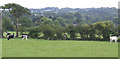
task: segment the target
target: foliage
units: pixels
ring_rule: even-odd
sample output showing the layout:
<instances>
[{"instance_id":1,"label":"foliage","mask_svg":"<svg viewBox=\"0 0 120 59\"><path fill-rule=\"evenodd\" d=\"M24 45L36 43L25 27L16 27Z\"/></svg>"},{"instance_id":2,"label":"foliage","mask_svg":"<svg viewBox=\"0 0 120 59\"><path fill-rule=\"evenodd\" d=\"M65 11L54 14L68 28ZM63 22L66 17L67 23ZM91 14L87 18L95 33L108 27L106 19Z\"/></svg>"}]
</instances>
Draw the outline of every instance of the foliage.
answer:
<instances>
[{"instance_id":1,"label":"foliage","mask_svg":"<svg viewBox=\"0 0 120 59\"><path fill-rule=\"evenodd\" d=\"M23 7L18 4L12 3L8 3L8 4L3 5L5 6L1 6L3 10L4 9L9 9L10 13L15 17L18 18L23 15L26 14L30 14L29 11L29 9Z\"/></svg>"},{"instance_id":2,"label":"foliage","mask_svg":"<svg viewBox=\"0 0 120 59\"><path fill-rule=\"evenodd\" d=\"M52 16L51 20L52 18L54 21L57 17L61 17L65 19L65 20L69 22L71 20L69 19L73 20L72 23L74 22L81 21L87 23L93 23L101 21L114 21L114 24L118 23L116 22L117 20L116 16L117 18L118 16L118 9L113 7L111 8L107 7L95 8L83 8L85 9L77 8L72 9L74 8L61 8L61 9L54 7L45 7L47 8L37 9L29 9L34 12L32 13L42 13L42 15L48 17ZM50 10L51 11L46 11L46 10ZM69 20L67 20L68 18ZM77 19L79 20L76 20Z\"/></svg>"},{"instance_id":3,"label":"foliage","mask_svg":"<svg viewBox=\"0 0 120 59\"><path fill-rule=\"evenodd\" d=\"M33 38L39 38L40 32L41 31L37 29L40 29L37 27L33 27L35 28L31 28L29 32L30 35L29 36Z\"/></svg>"},{"instance_id":4,"label":"foliage","mask_svg":"<svg viewBox=\"0 0 120 59\"><path fill-rule=\"evenodd\" d=\"M55 25L47 24L42 24L38 26L35 28L33 26L34 30L33 28L33 33L31 34L35 34L38 36L33 35L31 35L36 37L37 38L41 38L39 37L41 34L39 33L43 33L43 38L45 39L52 40L56 39L55 40L67 39L66 38L64 35L65 34L67 34L67 38L68 38L71 40L77 40L75 39L84 40L109 40L109 38L111 35L111 34L113 35L117 33L116 31L115 33L115 29L112 28L116 28L112 25L114 24L110 21L105 21L103 22L97 22L93 24L84 24L80 23L82 24L77 24L75 25L71 24L65 27L64 27L59 24L53 23L51 23ZM78 37L78 34L80 34L80 38L76 38ZM31 30L30 34L32 32ZM57 22L59 23L58 20Z\"/></svg>"},{"instance_id":5,"label":"foliage","mask_svg":"<svg viewBox=\"0 0 120 59\"><path fill-rule=\"evenodd\" d=\"M56 25L54 29L54 31L56 35L55 37L57 37L54 39L60 40L64 40L62 39L66 40L65 36L64 38L65 28L59 25Z\"/></svg>"},{"instance_id":6,"label":"foliage","mask_svg":"<svg viewBox=\"0 0 120 59\"><path fill-rule=\"evenodd\" d=\"M31 19L26 16L21 16L23 17L19 18L19 20L18 20L20 25L24 27L32 27L33 25L33 23Z\"/></svg>"},{"instance_id":7,"label":"foliage","mask_svg":"<svg viewBox=\"0 0 120 59\"><path fill-rule=\"evenodd\" d=\"M3 9L8 9L11 15L13 16L16 29L15 28L16 32L16 37L18 37L18 18L22 16L22 15L29 14L30 14L29 9L25 8L18 4L12 3L7 3L9 4L4 4L6 5L0 7Z\"/></svg>"},{"instance_id":8,"label":"foliage","mask_svg":"<svg viewBox=\"0 0 120 59\"><path fill-rule=\"evenodd\" d=\"M67 39L74 40L72 39L77 40L75 39L80 40L109 40L109 36L116 35L118 34L117 30L118 32L119 27L116 26L119 25L114 23L120 23L116 21L118 19L116 15L116 9L114 8L98 8L78 9L64 8L60 9L56 8L47 8L51 10L52 11L44 11L47 10L43 8L43 10L39 9L32 9L33 12L29 16L23 14L28 14L29 10L28 10L24 8L25 10L19 8L22 8L22 6L18 6L18 4L13 4L15 3L11 4L10 5L10 6L6 5L4 6L8 6L5 8L3 5L2 8L5 9L10 9L8 10L11 12L6 11L7 14L11 13L15 18L11 19L14 20L9 22L14 23L16 23L15 24L19 30L19 31L23 32L25 31L29 31L31 37L34 38L41 38L49 40L62 40L67 38ZM11 6L11 5L15 5L17 6L12 9L9 8L13 8ZM17 10L21 11L20 15L19 16L19 11L17 14ZM65 38L64 34L65 34L68 36ZM110 11L114 11L112 12L110 14ZM14 8L18 8L18 9L19 10L16 9ZM2 15L6 16L5 14ZM14 13L15 11L16 13Z\"/></svg>"},{"instance_id":9,"label":"foliage","mask_svg":"<svg viewBox=\"0 0 120 59\"><path fill-rule=\"evenodd\" d=\"M3 18L2 23L2 28L3 26L2 30L5 30L2 32L7 31L14 31L14 26L11 20L12 19L7 18Z\"/></svg>"},{"instance_id":10,"label":"foliage","mask_svg":"<svg viewBox=\"0 0 120 59\"><path fill-rule=\"evenodd\" d=\"M71 39L76 39L76 35L77 31L76 33L76 27L73 25L68 25L67 32L70 36Z\"/></svg>"},{"instance_id":11,"label":"foliage","mask_svg":"<svg viewBox=\"0 0 120 59\"><path fill-rule=\"evenodd\" d=\"M102 22L97 22L92 26L95 28L98 35L102 35L104 39L109 39L110 34L114 33L115 31L113 29L114 27L111 21L106 21Z\"/></svg>"},{"instance_id":12,"label":"foliage","mask_svg":"<svg viewBox=\"0 0 120 59\"><path fill-rule=\"evenodd\" d=\"M45 25L42 24L38 27L40 31L44 34L43 38L46 39L50 40L54 39L54 29L52 28L51 27L49 24L43 24Z\"/></svg>"},{"instance_id":13,"label":"foliage","mask_svg":"<svg viewBox=\"0 0 120 59\"><path fill-rule=\"evenodd\" d=\"M18 23L19 21L19 28L18 28L21 33L28 31L30 30L28 29L34 26L34 25L31 19L26 16L21 16L23 17L19 18Z\"/></svg>"}]
</instances>

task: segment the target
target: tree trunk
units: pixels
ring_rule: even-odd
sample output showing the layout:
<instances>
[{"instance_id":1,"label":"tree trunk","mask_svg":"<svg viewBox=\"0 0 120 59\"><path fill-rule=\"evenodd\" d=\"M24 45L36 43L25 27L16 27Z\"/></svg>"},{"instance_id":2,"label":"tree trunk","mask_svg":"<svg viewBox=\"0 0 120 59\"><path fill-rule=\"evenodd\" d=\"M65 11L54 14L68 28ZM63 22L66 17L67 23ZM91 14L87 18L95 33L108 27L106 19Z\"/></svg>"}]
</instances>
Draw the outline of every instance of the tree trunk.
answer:
<instances>
[{"instance_id":1,"label":"tree trunk","mask_svg":"<svg viewBox=\"0 0 120 59\"><path fill-rule=\"evenodd\" d=\"M16 37L18 37L18 19L17 17L15 22L16 30Z\"/></svg>"}]
</instances>

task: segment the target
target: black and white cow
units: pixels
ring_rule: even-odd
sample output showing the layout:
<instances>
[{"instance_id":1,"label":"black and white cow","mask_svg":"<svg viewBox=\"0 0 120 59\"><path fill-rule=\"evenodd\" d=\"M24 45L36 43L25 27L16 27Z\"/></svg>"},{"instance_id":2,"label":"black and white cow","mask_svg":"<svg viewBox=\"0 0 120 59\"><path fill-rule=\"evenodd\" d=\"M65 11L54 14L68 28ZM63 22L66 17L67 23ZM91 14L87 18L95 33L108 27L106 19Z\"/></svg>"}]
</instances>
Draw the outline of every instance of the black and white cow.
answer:
<instances>
[{"instance_id":1,"label":"black and white cow","mask_svg":"<svg viewBox=\"0 0 120 59\"><path fill-rule=\"evenodd\" d=\"M28 34L24 34L22 35L22 39L23 41L25 37L27 41L27 38Z\"/></svg>"},{"instance_id":2,"label":"black and white cow","mask_svg":"<svg viewBox=\"0 0 120 59\"><path fill-rule=\"evenodd\" d=\"M117 42L120 37L120 36L110 36L110 42L114 41L113 40L117 43Z\"/></svg>"},{"instance_id":3,"label":"black and white cow","mask_svg":"<svg viewBox=\"0 0 120 59\"><path fill-rule=\"evenodd\" d=\"M14 41L14 32L13 35L9 35L8 40L12 38Z\"/></svg>"}]
</instances>

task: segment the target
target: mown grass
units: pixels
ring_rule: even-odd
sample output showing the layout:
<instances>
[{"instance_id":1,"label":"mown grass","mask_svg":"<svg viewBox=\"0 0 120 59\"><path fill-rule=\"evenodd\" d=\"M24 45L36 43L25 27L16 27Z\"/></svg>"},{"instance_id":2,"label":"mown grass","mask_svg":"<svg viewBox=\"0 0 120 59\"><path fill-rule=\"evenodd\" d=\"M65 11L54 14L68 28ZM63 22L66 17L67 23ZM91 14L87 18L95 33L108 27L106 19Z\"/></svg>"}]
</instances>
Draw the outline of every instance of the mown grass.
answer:
<instances>
[{"instance_id":1,"label":"mown grass","mask_svg":"<svg viewBox=\"0 0 120 59\"><path fill-rule=\"evenodd\" d=\"M2 56L5 57L118 57L118 43L113 43L101 41L80 41L64 40L47 40L39 39L35 39L27 38L30 40L22 40L22 38L15 38L15 40L12 40L12 39L8 41L7 39L2 39Z\"/></svg>"}]
</instances>

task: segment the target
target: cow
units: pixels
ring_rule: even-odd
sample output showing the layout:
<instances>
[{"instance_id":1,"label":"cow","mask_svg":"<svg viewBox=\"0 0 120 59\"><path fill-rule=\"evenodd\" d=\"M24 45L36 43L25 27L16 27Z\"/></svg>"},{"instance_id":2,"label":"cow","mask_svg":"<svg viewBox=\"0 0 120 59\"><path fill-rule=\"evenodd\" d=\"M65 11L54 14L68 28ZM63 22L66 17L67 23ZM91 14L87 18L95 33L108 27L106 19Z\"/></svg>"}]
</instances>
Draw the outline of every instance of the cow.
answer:
<instances>
[{"instance_id":1,"label":"cow","mask_svg":"<svg viewBox=\"0 0 120 59\"><path fill-rule=\"evenodd\" d=\"M110 43L114 40L117 44L118 39L120 36L119 37L115 36L110 36Z\"/></svg>"},{"instance_id":2,"label":"cow","mask_svg":"<svg viewBox=\"0 0 120 59\"><path fill-rule=\"evenodd\" d=\"M27 41L27 38L28 34L24 34L22 35L22 39L23 41L25 37Z\"/></svg>"},{"instance_id":3,"label":"cow","mask_svg":"<svg viewBox=\"0 0 120 59\"><path fill-rule=\"evenodd\" d=\"M12 38L14 41L14 32L13 35L9 35L8 40Z\"/></svg>"}]
</instances>

